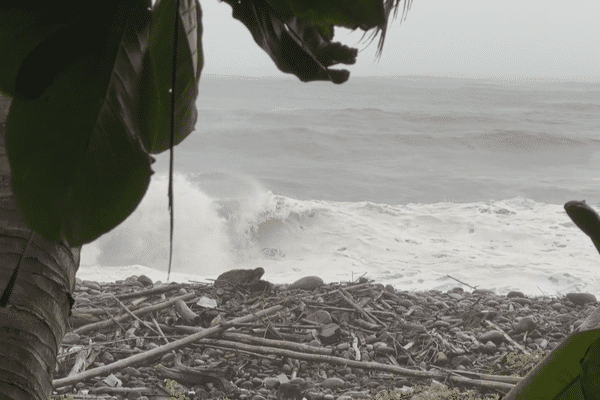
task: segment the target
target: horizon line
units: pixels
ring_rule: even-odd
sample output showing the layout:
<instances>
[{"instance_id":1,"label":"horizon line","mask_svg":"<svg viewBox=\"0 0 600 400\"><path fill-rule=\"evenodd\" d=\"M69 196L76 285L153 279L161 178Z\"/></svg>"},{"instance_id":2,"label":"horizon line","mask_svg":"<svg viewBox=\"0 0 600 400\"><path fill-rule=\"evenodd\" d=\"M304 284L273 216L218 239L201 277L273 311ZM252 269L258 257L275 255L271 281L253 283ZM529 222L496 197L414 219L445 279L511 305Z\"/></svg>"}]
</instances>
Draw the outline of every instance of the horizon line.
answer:
<instances>
[{"instance_id":1,"label":"horizon line","mask_svg":"<svg viewBox=\"0 0 600 400\"><path fill-rule=\"evenodd\" d=\"M512 74L480 73L457 73L452 72L448 73L402 73L394 75L390 74L351 74L348 82L355 78L405 79L408 78L446 78L464 80L479 80L506 81L522 83L542 83L565 82L590 83L600 83L600 75L596 76L592 75L546 75ZM271 79L294 80L299 80L294 75L282 73L280 74L252 75L230 74L202 74L200 80L203 77L209 79L234 79L257 80Z\"/></svg>"}]
</instances>

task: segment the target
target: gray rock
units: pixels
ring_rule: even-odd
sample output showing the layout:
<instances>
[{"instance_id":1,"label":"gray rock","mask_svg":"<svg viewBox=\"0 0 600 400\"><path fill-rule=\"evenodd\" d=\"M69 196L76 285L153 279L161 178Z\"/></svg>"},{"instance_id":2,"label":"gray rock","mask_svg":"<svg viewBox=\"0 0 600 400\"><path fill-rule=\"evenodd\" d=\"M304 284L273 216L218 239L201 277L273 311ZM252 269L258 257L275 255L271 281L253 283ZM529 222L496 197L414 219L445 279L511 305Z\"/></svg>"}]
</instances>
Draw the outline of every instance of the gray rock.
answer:
<instances>
[{"instance_id":1,"label":"gray rock","mask_svg":"<svg viewBox=\"0 0 600 400\"><path fill-rule=\"evenodd\" d=\"M463 355L459 355L457 356L452 358L451 365L455 368L461 365L465 366L470 364L471 362L470 358L467 356Z\"/></svg>"},{"instance_id":2,"label":"gray rock","mask_svg":"<svg viewBox=\"0 0 600 400\"><path fill-rule=\"evenodd\" d=\"M282 383L279 387L277 391L277 400L301 400L303 397L302 391L299 385L290 383Z\"/></svg>"},{"instance_id":3,"label":"gray rock","mask_svg":"<svg viewBox=\"0 0 600 400\"><path fill-rule=\"evenodd\" d=\"M62 342L64 344L75 344L79 343L80 339L80 335L72 332L70 332L64 335Z\"/></svg>"},{"instance_id":4,"label":"gray rock","mask_svg":"<svg viewBox=\"0 0 600 400\"><path fill-rule=\"evenodd\" d=\"M324 389L328 389L335 390L339 388L341 388L345 385L345 381L341 379L336 377L332 377L332 378L325 379L321 384L321 385Z\"/></svg>"},{"instance_id":5,"label":"gray rock","mask_svg":"<svg viewBox=\"0 0 600 400\"><path fill-rule=\"evenodd\" d=\"M307 276L309 277L304 277L298 280L289 286L287 290L299 289L311 291L323 285L324 281L320 278L316 276Z\"/></svg>"},{"instance_id":6,"label":"gray rock","mask_svg":"<svg viewBox=\"0 0 600 400\"><path fill-rule=\"evenodd\" d=\"M532 316L526 316L521 319L518 323L514 325L514 332L517 333L530 332L537 328L537 324L534 317Z\"/></svg>"},{"instance_id":7,"label":"gray rock","mask_svg":"<svg viewBox=\"0 0 600 400\"><path fill-rule=\"evenodd\" d=\"M335 343L338 341L341 335L341 329L339 325L333 323L325 326L321 329L319 334L319 338L324 345L327 345Z\"/></svg>"},{"instance_id":8,"label":"gray rock","mask_svg":"<svg viewBox=\"0 0 600 400\"><path fill-rule=\"evenodd\" d=\"M502 333L498 331L494 330L492 330L479 335L478 340L483 343L486 343L490 341L495 343L497 344L504 340L505 339Z\"/></svg>"},{"instance_id":9,"label":"gray rock","mask_svg":"<svg viewBox=\"0 0 600 400\"><path fill-rule=\"evenodd\" d=\"M516 303L518 303L522 305L531 305L533 304L532 300L525 298L512 298L512 301Z\"/></svg>"},{"instance_id":10,"label":"gray rock","mask_svg":"<svg viewBox=\"0 0 600 400\"><path fill-rule=\"evenodd\" d=\"M324 325L332 323L332 318L330 314L330 313L325 310L318 310L306 316L307 320L316 322Z\"/></svg>"},{"instance_id":11,"label":"gray rock","mask_svg":"<svg viewBox=\"0 0 600 400\"><path fill-rule=\"evenodd\" d=\"M444 365L448 363L448 358L445 353L441 352L438 352L435 357L434 364L439 365Z\"/></svg>"},{"instance_id":12,"label":"gray rock","mask_svg":"<svg viewBox=\"0 0 600 400\"><path fill-rule=\"evenodd\" d=\"M84 280L83 282L82 280L82 285L87 287L91 289L99 290L100 292L101 288L101 287L97 282Z\"/></svg>"},{"instance_id":13,"label":"gray rock","mask_svg":"<svg viewBox=\"0 0 600 400\"><path fill-rule=\"evenodd\" d=\"M399 301L398 300L397 304L407 308L414 306L414 303L411 301L407 299L403 299Z\"/></svg>"},{"instance_id":14,"label":"gray rock","mask_svg":"<svg viewBox=\"0 0 600 400\"><path fill-rule=\"evenodd\" d=\"M508 293L506 297L511 298L525 298L525 296L523 292L517 291L512 291Z\"/></svg>"},{"instance_id":15,"label":"gray rock","mask_svg":"<svg viewBox=\"0 0 600 400\"><path fill-rule=\"evenodd\" d=\"M242 287L247 287L253 285L258 282L265 272L264 269L259 267L253 270L247 269L236 269L225 272L218 276L215 282L215 286L223 285L227 283Z\"/></svg>"},{"instance_id":16,"label":"gray rock","mask_svg":"<svg viewBox=\"0 0 600 400\"><path fill-rule=\"evenodd\" d=\"M570 293L566 295L566 298L573 303L577 305L584 305L588 303L595 303L597 302L596 298L593 294L585 293Z\"/></svg>"},{"instance_id":17,"label":"gray rock","mask_svg":"<svg viewBox=\"0 0 600 400\"><path fill-rule=\"evenodd\" d=\"M146 275L142 275L138 277L137 280L139 282L144 286L151 286L153 285L153 281L148 277Z\"/></svg>"}]
</instances>

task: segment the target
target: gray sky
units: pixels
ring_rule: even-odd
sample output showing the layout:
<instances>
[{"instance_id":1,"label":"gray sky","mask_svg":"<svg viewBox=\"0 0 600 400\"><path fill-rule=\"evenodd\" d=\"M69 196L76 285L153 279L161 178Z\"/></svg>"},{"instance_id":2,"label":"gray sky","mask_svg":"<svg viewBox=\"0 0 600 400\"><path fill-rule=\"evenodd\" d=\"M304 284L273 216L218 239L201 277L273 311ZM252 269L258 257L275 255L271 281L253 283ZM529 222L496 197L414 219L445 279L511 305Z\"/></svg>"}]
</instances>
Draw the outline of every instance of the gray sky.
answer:
<instances>
[{"instance_id":1,"label":"gray sky","mask_svg":"<svg viewBox=\"0 0 600 400\"><path fill-rule=\"evenodd\" d=\"M375 59L378 38L366 48L368 41L358 42L363 31L352 32L337 28L335 40L359 49L357 64L346 67L354 75L441 74L469 75L474 74L506 74L548 76L583 76L600 77L600 0L413 0L412 8L403 24L397 19L390 23L382 56L378 63ZM203 15L205 64L203 74L249 75L253 76L268 75L283 76L265 52L256 45L247 29L231 16L231 6L216 0L201 0Z\"/></svg>"}]
</instances>

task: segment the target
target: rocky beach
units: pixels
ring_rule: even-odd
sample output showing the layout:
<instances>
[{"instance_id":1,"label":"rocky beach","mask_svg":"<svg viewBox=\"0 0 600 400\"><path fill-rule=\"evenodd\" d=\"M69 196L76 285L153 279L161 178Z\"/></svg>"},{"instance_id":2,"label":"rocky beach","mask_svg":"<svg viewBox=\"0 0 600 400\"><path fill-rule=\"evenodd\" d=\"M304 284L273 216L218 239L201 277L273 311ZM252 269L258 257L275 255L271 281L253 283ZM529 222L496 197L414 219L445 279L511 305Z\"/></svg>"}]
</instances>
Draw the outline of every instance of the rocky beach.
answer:
<instances>
[{"instance_id":1,"label":"rocky beach","mask_svg":"<svg viewBox=\"0 0 600 400\"><path fill-rule=\"evenodd\" d=\"M291 284L275 285L261 278L264 271L225 273L212 283L159 283L143 275L108 283L77 280L74 305L70 319L71 329L63 339L54 380L55 398L92 399L239 399L252 400L275 399L341 400L358 399L438 398L446 397L417 397L433 390L453 390L467 398L499 397L505 394L550 351L574 331L598 307L595 296L588 293L570 293L565 296L526 296L518 291L502 295L457 280L456 287L445 292L435 290L415 292L403 291L362 278L353 282L325 284L319 277L306 277Z\"/></svg>"}]
</instances>

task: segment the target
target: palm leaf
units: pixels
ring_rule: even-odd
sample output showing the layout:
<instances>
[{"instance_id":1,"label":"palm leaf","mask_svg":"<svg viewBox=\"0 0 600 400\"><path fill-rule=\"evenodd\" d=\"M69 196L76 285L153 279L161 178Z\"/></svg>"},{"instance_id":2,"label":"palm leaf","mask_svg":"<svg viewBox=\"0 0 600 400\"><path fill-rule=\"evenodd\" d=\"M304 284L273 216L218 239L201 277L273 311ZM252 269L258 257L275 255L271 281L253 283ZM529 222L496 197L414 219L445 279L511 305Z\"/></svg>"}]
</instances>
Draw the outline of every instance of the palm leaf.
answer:
<instances>
[{"instance_id":1,"label":"palm leaf","mask_svg":"<svg viewBox=\"0 0 600 400\"><path fill-rule=\"evenodd\" d=\"M350 73L346 70L335 70L328 67L339 63L352 64L356 61L357 50L338 43L332 43L328 37L319 29L307 21L284 12L280 15L266 0L239 1L235 0L225 0L233 9L233 17L241 21L250 31L255 41L272 59L281 71L294 74L302 81L328 80L337 83L344 83L348 78Z\"/></svg>"},{"instance_id":2,"label":"palm leaf","mask_svg":"<svg viewBox=\"0 0 600 400\"><path fill-rule=\"evenodd\" d=\"M142 123L146 124L142 130L142 142L149 153L159 153L168 149L170 145L171 81L173 64L172 60L174 37L174 27L176 0L162 0L157 3L152 13L149 48L144 60L143 80L141 96L143 115L140 119ZM203 59L201 39L202 31L201 19L202 15L198 0L180 0L180 8L178 13L179 25L176 72L175 105L175 146L193 131L197 118L196 99L198 95L198 86L203 64Z\"/></svg>"},{"instance_id":3,"label":"palm leaf","mask_svg":"<svg viewBox=\"0 0 600 400\"><path fill-rule=\"evenodd\" d=\"M27 57L17 75L14 97L7 120L7 153L12 173L12 184L15 197L30 226L50 240L61 240L69 246L78 246L91 241L118 225L134 210L146 191L152 172L150 167L151 159L143 148L140 137L138 102L142 56L148 44L148 8L151 4L146 0L124 0L100 3L101 7L45 39ZM64 54L73 42L63 43L62 39L68 36L89 39L88 47L73 50L76 54L75 59L54 69L55 76L49 75L42 85L32 88L27 84L35 78L36 71L44 68L53 54Z\"/></svg>"},{"instance_id":4,"label":"palm leaf","mask_svg":"<svg viewBox=\"0 0 600 400\"><path fill-rule=\"evenodd\" d=\"M334 36L334 26L340 26L352 29L360 28L365 31L372 28L376 28L374 35L381 33L378 51L378 57L382 50L389 18L393 10L395 18L401 3L403 6L403 20L413 0L331 0L327 1L305 0L224 0L233 8L233 17L241 21L250 31L257 44L266 51L281 71L294 74L302 81L327 80L337 83L343 83L349 78L348 70L333 70L328 67L339 63L352 64L356 61L357 50L331 41Z\"/></svg>"}]
</instances>

